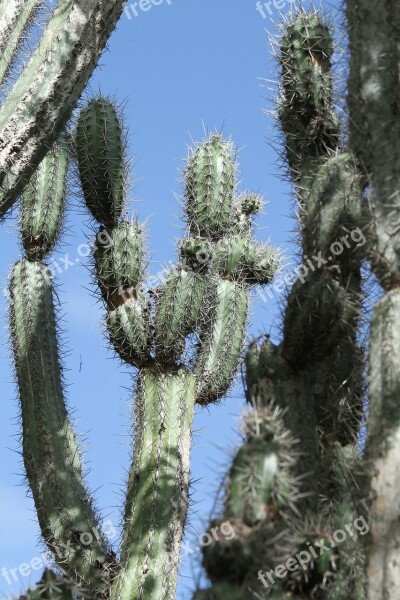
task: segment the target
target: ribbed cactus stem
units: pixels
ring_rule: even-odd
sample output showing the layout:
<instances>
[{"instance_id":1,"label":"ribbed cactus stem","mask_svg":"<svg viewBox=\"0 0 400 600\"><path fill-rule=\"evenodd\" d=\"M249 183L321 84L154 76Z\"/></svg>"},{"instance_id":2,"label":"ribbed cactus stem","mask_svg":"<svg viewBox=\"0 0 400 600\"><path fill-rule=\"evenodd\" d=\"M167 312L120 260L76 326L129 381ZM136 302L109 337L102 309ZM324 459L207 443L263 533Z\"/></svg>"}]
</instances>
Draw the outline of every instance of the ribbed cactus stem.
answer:
<instances>
[{"instance_id":1,"label":"ribbed cactus stem","mask_svg":"<svg viewBox=\"0 0 400 600\"><path fill-rule=\"evenodd\" d=\"M68 163L68 149L65 140L58 140L46 155L30 180L22 195L23 202L21 224L21 233L23 244L27 257L34 260L40 260L52 250L57 240L62 222L66 201L66 190Z\"/></svg>"},{"instance_id":2,"label":"ribbed cactus stem","mask_svg":"<svg viewBox=\"0 0 400 600\"><path fill-rule=\"evenodd\" d=\"M232 144L222 141L220 134L214 134L211 138L197 147L189 158L188 165L185 177L187 203L186 208L189 225L192 233L212 239L218 239L229 231L232 221L233 203L236 180L235 173L235 161Z\"/></svg>"},{"instance_id":3,"label":"ribbed cactus stem","mask_svg":"<svg viewBox=\"0 0 400 600\"><path fill-rule=\"evenodd\" d=\"M198 403L207 404L216 400L221 397L228 391L237 368L239 361L244 339L248 305L248 293L242 284L232 281L216 278L210 283L209 292L212 298L212 309L206 318L200 338L198 352L195 360L194 371L196 376L197 386L196 398Z\"/></svg>"},{"instance_id":4,"label":"ribbed cactus stem","mask_svg":"<svg viewBox=\"0 0 400 600\"><path fill-rule=\"evenodd\" d=\"M8 0L0 5L0 85L4 80L5 76L7 75L11 64L15 57L15 53L27 28L31 23L37 11L43 3L43 0Z\"/></svg>"},{"instance_id":5,"label":"ribbed cactus stem","mask_svg":"<svg viewBox=\"0 0 400 600\"><path fill-rule=\"evenodd\" d=\"M370 406L366 456L369 463L371 504L370 511L370 529L368 567L369 598L374 600L380 598L394 599L400 586L400 571L397 566L398 548L400 533L398 525L399 514L398 501L400 490L400 471L398 458L400 450L400 392L399 388L400 374L400 346L398 317L400 306L400 291L396 289L387 293L375 308L371 323L370 351L369 394Z\"/></svg>"},{"instance_id":6,"label":"ribbed cactus stem","mask_svg":"<svg viewBox=\"0 0 400 600\"><path fill-rule=\"evenodd\" d=\"M34 499L42 534L60 567L71 577L75 576L94 587L99 589L107 585L111 561L91 499L84 485L79 447L66 410L57 340L57 330L51 274L47 266L24 259L16 264L12 274L10 287L11 299L11 326L15 363L21 403L23 436L23 455L26 472Z\"/></svg>"},{"instance_id":7,"label":"ribbed cactus stem","mask_svg":"<svg viewBox=\"0 0 400 600\"><path fill-rule=\"evenodd\" d=\"M194 331L204 308L204 302L207 289L207 278L204 274L179 267L170 273L157 301L157 310L155 320L155 355L158 362L175 363L185 351L185 341L188 334Z\"/></svg>"},{"instance_id":8,"label":"ribbed cactus stem","mask_svg":"<svg viewBox=\"0 0 400 600\"><path fill-rule=\"evenodd\" d=\"M366 544L367 588L366 593L369 600L393 600L397 597L400 584L400 563L398 559L400 541L399 516L399 469L400 429L399 394L400 387L399 354L399 330L398 313L400 305L399 287L400 283L399 257L400 239L399 192L400 188L399 143L400 122L398 108L400 81L398 68L399 52L400 7L398 3L388 0L382 2L377 13L368 0L347 0L348 29L351 54L348 101L350 113L350 139L353 149L363 168L366 181L369 185L370 226L368 231L370 256L373 270L384 289L385 294L373 311L370 330L369 361L369 412L366 450L368 482L364 493L370 496L369 516L370 534Z\"/></svg>"},{"instance_id":9,"label":"ribbed cactus stem","mask_svg":"<svg viewBox=\"0 0 400 600\"><path fill-rule=\"evenodd\" d=\"M60 134L71 114L73 109L93 71L125 4L124 0L60 0L42 36L39 44L18 80L2 105L0 113L0 218L4 216L26 184L52 143Z\"/></svg>"},{"instance_id":10,"label":"ribbed cactus stem","mask_svg":"<svg viewBox=\"0 0 400 600\"><path fill-rule=\"evenodd\" d=\"M86 204L96 220L107 226L115 226L122 212L124 200L125 168L124 153L120 121L113 104L108 100L102 98L88 102L88 106L80 113L76 136L79 172Z\"/></svg>"},{"instance_id":11,"label":"ribbed cactus stem","mask_svg":"<svg viewBox=\"0 0 400 600\"><path fill-rule=\"evenodd\" d=\"M189 461L192 423L195 399L194 378L185 368L167 372L159 372L146 369L139 372L135 405L135 439L134 458L129 477L124 525L124 534L121 556L122 569L117 578L112 595L114 600L138 600L146 598L161 600L174 600L181 539L186 517L188 501Z\"/></svg>"}]
</instances>

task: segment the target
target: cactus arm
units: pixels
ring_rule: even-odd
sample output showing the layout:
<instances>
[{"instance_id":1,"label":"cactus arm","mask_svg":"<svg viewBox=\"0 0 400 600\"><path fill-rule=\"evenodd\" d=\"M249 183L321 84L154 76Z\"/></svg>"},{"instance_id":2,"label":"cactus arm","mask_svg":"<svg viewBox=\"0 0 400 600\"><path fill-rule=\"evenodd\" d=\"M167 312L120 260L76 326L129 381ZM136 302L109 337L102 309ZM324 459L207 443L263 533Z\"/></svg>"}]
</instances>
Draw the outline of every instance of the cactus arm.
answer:
<instances>
[{"instance_id":1,"label":"cactus arm","mask_svg":"<svg viewBox=\"0 0 400 600\"><path fill-rule=\"evenodd\" d=\"M0 218L4 216L26 184L51 144L62 130L94 69L109 37L123 9L124 0L60 0L43 34L38 47L5 101L0 112Z\"/></svg>"},{"instance_id":2,"label":"cactus arm","mask_svg":"<svg viewBox=\"0 0 400 600\"><path fill-rule=\"evenodd\" d=\"M16 50L25 31L32 21L35 14L43 3L43 0L11 0L3 3L0 9L0 84L2 83L14 58Z\"/></svg>"},{"instance_id":3,"label":"cactus arm","mask_svg":"<svg viewBox=\"0 0 400 600\"><path fill-rule=\"evenodd\" d=\"M171 272L157 301L157 309L155 321L155 353L157 361L175 363L185 351L185 340L188 334L194 331L202 311L207 287L207 280L204 274L178 267Z\"/></svg>"},{"instance_id":4,"label":"cactus arm","mask_svg":"<svg viewBox=\"0 0 400 600\"><path fill-rule=\"evenodd\" d=\"M183 369L165 373L145 369L139 373L135 411L135 438L134 461L130 473L126 500L124 535L121 554L122 569L115 583L111 598L121 600L131 600L143 598L171 599L175 597L176 579L173 575L178 569L180 543L186 518L188 497L189 462L191 431L195 400L193 375Z\"/></svg>"},{"instance_id":5,"label":"cactus arm","mask_svg":"<svg viewBox=\"0 0 400 600\"><path fill-rule=\"evenodd\" d=\"M11 280L11 324L15 362L21 401L23 436L23 455L27 475L33 495L43 537L61 568L72 577L77 576L82 580L93 585L102 586L101 570L108 567L107 546L102 539L98 521L93 510L91 499L84 487L79 449L65 407L60 363L57 345L57 331L50 271L44 264L24 259L15 265ZM92 542L86 546L82 541L85 535L92 537Z\"/></svg>"},{"instance_id":6,"label":"cactus arm","mask_svg":"<svg viewBox=\"0 0 400 600\"><path fill-rule=\"evenodd\" d=\"M396 289L387 293L375 308L371 322L369 382L369 412L366 457L369 462L370 486L369 492L371 500L369 520L370 532L368 543L368 598L375 600L383 598L394 599L398 593L400 582L400 571L397 560L400 536L399 521L400 468L398 458L400 450L400 391L399 352L400 344L397 317L400 306L400 292Z\"/></svg>"},{"instance_id":7,"label":"cactus arm","mask_svg":"<svg viewBox=\"0 0 400 600\"><path fill-rule=\"evenodd\" d=\"M194 366L197 384L197 403L202 404L207 404L220 398L227 392L239 362L244 339L248 305L248 291L238 283L217 278L210 286L210 293L213 297L213 307L206 322L203 327L199 343L199 347Z\"/></svg>"},{"instance_id":8,"label":"cactus arm","mask_svg":"<svg viewBox=\"0 0 400 600\"><path fill-rule=\"evenodd\" d=\"M27 593L20 597L19 600L74 600L74 594L79 594L79 588L74 581L67 578L63 578L46 568L41 579L34 588L30 588Z\"/></svg>"},{"instance_id":9,"label":"cactus arm","mask_svg":"<svg viewBox=\"0 0 400 600\"><path fill-rule=\"evenodd\" d=\"M231 143L223 142L219 134L215 134L207 143L199 145L190 155L185 176L187 202L186 207L187 216L190 228L193 234L209 238L214 240L218 240L231 229L235 184L235 162L233 158L233 148Z\"/></svg>"},{"instance_id":10,"label":"cactus arm","mask_svg":"<svg viewBox=\"0 0 400 600\"><path fill-rule=\"evenodd\" d=\"M21 224L21 233L24 249L29 259L40 260L51 251L59 235L66 199L66 186L68 163L68 152L67 143L63 140L58 140L46 155L31 178L22 195L23 205Z\"/></svg>"}]
</instances>

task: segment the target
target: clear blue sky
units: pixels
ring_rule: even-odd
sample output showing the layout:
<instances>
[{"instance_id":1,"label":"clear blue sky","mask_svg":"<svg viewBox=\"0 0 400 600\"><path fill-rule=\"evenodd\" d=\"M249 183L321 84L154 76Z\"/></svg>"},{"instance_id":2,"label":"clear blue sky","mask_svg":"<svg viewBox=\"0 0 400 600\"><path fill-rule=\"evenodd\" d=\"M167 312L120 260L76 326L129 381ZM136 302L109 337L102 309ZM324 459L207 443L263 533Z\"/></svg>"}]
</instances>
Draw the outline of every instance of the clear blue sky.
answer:
<instances>
[{"instance_id":1,"label":"clear blue sky","mask_svg":"<svg viewBox=\"0 0 400 600\"><path fill-rule=\"evenodd\" d=\"M135 182L130 209L147 223L152 255L152 272L157 273L163 264L175 258L174 238L179 235L179 203L173 194L183 191L178 174L192 138L199 142L205 131L222 128L240 149L241 188L260 191L269 203L258 221L257 237L281 247L287 259L294 256L292 206L289 186L281 180L276 164L278 156L268 142L274 122L262 112L273 95L261 80L274 78L273 63L269 57L267 32L275 33L281 6L283 14L290 9L290 2L275 0L264 9L267 20L256 9L256 0L159 0L147 12L129 9L130 19L124 14L90 85L125 102L129 135L129 154L134 158L133 175ZM101 331L102 310L93 297L87 258L57 275L66 359L69 404L76 417L77 430L85 435L84 447L90 471L88 481L105 516L119 526L126 471L129 467L130 425L130 405L132 401L132 372L121 366L108 349ZM39 570L9 586L1 573L3 567L11 569L40 555L37 526L32 502L27 496L19 450L18 406L7 333L7 301L2 292L0 299L0 371L2 414L0 422L0 594L8 597L23 590L40 576ZM205 530L221 479L227 468L236 438L237 419L243 405L243 391L240 382L223 404L197 411L192 459L192 502L186 536L193 548L197 547L197 537ZM52 258L68 255L73 262L79 257L78 247L87 241L89 221L77 199L71 197L67 221L68 231ZM18 242L17 217L17 212L0 226L1 290L6 289L8 272L21 253ZM265 302L254 299L250 336L271 330L279 335L279 303L270 299ZM196 552L183 563L178 592L178 600L190 600L202 555ZM329 9L336 1L322 3Z\"/></svg>"}]
</instances>

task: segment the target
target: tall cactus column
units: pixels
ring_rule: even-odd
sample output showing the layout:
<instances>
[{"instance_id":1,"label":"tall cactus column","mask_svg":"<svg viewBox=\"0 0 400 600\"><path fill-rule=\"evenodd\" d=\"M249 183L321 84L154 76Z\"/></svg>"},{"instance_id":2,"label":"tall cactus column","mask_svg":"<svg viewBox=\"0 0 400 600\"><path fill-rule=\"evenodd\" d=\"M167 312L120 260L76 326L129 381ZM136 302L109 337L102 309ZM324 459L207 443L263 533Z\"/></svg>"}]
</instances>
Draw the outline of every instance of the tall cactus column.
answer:
<instances>
[{"instance_id":1,"label":"tall cactus column","mask_svg":"<svg viewBox=\"0 0 400 600\"><path fill-rule=\"evenodd\" d=\"M364 596L360 548L353 539L332 552L333 533L356 517L357 488L355 481L359 460L355 446L362 415L361 359L357 339L361 279L360 268L362 233L362 186L355 160L351 153L340 148L340 122L333 109L331 63L333 44L329 30L316 12L309 13L299 10L285 25L280 45L281 87L279 118L286 145L287 162L297 197L300 215L302 269L288 296L283 325L283 340L278 347L267 338L262 344L251 343L247 356L247 397L254 410L244 420L245 444L238 450L229 473L223 519L231 524L236 536L230 539L223 537L204 549L204 566L214 586L197 594L196 600L219 600L228 597L244 600L251 597L294 598L316 597L334 600L362 600ZM324 540L330 550L319 560L310 560L305 568L280 569L281 574L270 581L266 575L318 542Z\"/></svg>"},{"instance_id":2,"label":"tall cactus column","mask_svg":"<svg viewBox=\"0 0 400 600\"><path fill-rule=\"evenodd\" d=\"M351 55L349 89L350 128L352 146L365 170L370 186L370 218L371 228L369 234L372 266L384 290L384 295L375 308L372 316L369 355L369 411L366 456L368 461L370 505L370 534L368 550L368 585L367 596L369 600L393 600L398 597L400 586L400 562L399 558L400 536L399 518L400 474L399 458L400 452L400 322L399 318L400 298L400 174L399 62L400 8L398 2L385 0L380 3L378 11L369 0L348 0L347 9Z\"/></svg>"},{"instance_id":3,"label":"tall cactus column","mask_svg":"<svg viewBox=\"0 0 400 600\"><path fill-rule=\"evenodd\" d=\"M11 301L11 327L15 364L21 404L23 440L23 459L43 537L60 569L74 581L90 590L93 595L102 594L107 588L112 561L88 492L84 485L79 446L66 410L58 344L58 330L51 271L44 261L56 242L65 204L68 154L65 142L59 141L40 164L23 195L21 225L22 241L26 256L16 264L12 272L10 285Z\"/></svg>"},{"instance_id":4,"label":"tall cactus column","mask_svg":"<svg viewBox=\"0 0 400 600\"><path fill-rule=\"evenodd\" d=\"M147 297L146 290L144 230L137 222L120 220L125 200L124 182L126 174L120 119L109 100L101 98L90 102L80 116L77 128L77 156L85 201L94 218L101 223L95 251L95 268L100 290L107 310L107 326L111 343L121 358L139 370L135 398L135 436L133 461L129 476L121 553L121 571L115 582L112 597L119 600L154 599L174 599L181 541L187 512L192 419L196 401L205 404L215 401L229 389L239 361L245 332L250 286L255 283L268 283L276 269L276 255L269 247L255 246L251 239L252 214L260 208L260 199L252 194L236 198L235 158L231 144L214 135L192 152L185 175L187 232L179 245L179 264L168 272L165 283ZM191 348L193 337L199 341Z\"/></svg>"}]
</instances>

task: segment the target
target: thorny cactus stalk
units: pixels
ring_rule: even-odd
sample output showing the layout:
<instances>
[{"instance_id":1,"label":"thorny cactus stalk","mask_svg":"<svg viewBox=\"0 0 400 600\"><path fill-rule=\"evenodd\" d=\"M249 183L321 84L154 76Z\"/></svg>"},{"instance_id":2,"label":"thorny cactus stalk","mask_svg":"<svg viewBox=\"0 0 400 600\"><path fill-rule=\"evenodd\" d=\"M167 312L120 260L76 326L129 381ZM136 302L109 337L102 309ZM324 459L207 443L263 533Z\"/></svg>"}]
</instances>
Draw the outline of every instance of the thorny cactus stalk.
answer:
<instances>
[{"instance_id":1,"label":"thorny cactus stalk","mask_svg":"<svg viewBox=\"0 0 400 600\"><path fill-rule=\"evenodd\" d=\"M221 538L203 549L203 564L213 587L195 594L196 600L272 598L364 599L363 551L353 522L359 517L357 473L361 470L357 441L362 415L362 364L357 335L361 296L360 254L364 239L362 229L362 179L351 151L341 146L340 122L333 106L331 64L333 45L330 31L317 12L307 13L300 9L285 22L279 46L281 85L278 113L286 149L286 160L297 198L301 236L303 271L289 293L283 321L283 339L278 347L268 339L250 344L247 356L247 399L253 408L244 418L244 444L235 456L229 473L222 519L231 523L236 535L229 539ZM338 544L334 533L349 524L353 527L344 543Z\"/></svg>"},{"instance_id":2,"label":"thorny cactus stalk","mask_svg":"<svg viewBox=\"0 0 400 600\"><path fill-rule=\"evenodd\" d=\"M42 34L39 43L9 93L0 106L0 219L13 204L44 156L65 126L94 69L123 10L125 0L59 0ZM6 80L21 41L31 25L38 10L48 4L43 0L4 0L0 6L0 85Z\"/></svg>"},{"instance_id":3,"label":"thorny cactus stalk","mask_svg":"<svg viewBox=\"0 0 400 600\"><path fill-rule=\"evenodd\" d=\"M384 291L383 297L375 308L372 316L369 355L369 424L366 445L366 458L368 462L368 488L365 493L370 496L370 532L367 549L368 600L393 600L399 596L400 582L400 562L399 558L400 536L399 520L400 472L400 373L399 338L400 276L399 263L400 231L400 179L399 142L400 121L398 107L400 83L398 65L399 59L400 7L398 2L387 0L381 2L377 11L369 0L347 0L347 11L351 55L349 87L350 139L355 152L360 160L371 191L369 198L370 256L373 269Z\"/></svg>"},{"instance_id":4,"label":"thorny cactus stalk","mask_svg":"<svg viewBox=\"0 0 400 600\"><path fill-rule=\"evenodd\" d=\"M66 409L51 272L45 262L59 236L66 199L68 147L61 137L39 165L23 193L20 229L25 257L16 264L10 278L12 343L21 405L24 463L43 538L64 578L47 571L42 582L27 594L26 598L110 598L114 599L174 599L182 536L187 514L190 466L191 429L195 405L218 401L229 390L239 363L246 330L249 296L252 285L269 283L278 266L277 252L252 240L253 215L262 208L262 199L256 194L237 194L236 157L232 143L214 134L190 153L185 174L185 235L179 244L179 263L168 274L163 285L149 295L146 286L146 256L144 227L136 221L121 218L127 202L127 165L122 122L111 101L100 97L89 102L78 118L74 148L84 199L94 219L101 224L95 242L94 269L106 311L106 323L111 345L122 360L138 369L134 405L134 449L127 489L122 543L118 559L102 533L101 521L85 484L79 445Z\"/></svg>"},{"instance_id":5,"label":"thorny cactus stalk","mask_svg":"<svg viewBox=\"0 0 400 600\"><path fill-rule=\"evenodd\" d=\"M78 444L66 409L60 360L52 278L49 268L43 261L56 243L65 205L68 152L65 142L59 141L45 157L24 192L22 201L21 236L26 256L14 265L10 282L12 343L21 407L23 438L23 456L25 469L34 500L42 535L52 554L56 557L62 572L79 583L92 582L93 589L105 587L113 559L101 534L99 522L83 480L83 472ZM92 544L81 544L78 553L76 547L83 535L94 530L99 532Z\"/></svg>"}]
</instances>

